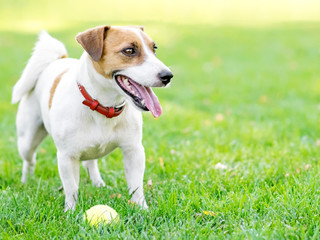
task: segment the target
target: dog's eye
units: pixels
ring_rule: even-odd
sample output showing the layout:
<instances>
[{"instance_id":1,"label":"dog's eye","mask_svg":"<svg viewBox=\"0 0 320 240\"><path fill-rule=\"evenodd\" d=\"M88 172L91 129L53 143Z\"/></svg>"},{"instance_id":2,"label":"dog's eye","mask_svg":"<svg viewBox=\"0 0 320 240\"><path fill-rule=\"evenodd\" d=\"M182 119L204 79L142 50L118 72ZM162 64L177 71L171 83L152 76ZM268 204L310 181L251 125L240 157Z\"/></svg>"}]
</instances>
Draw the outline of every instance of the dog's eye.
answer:
<instances>
[{"instance_id":1,"label":"dog's eye","mask_svg":"<svg viewBox=\"0 0 320 240\"><path fill-rule=\"evenodd\" d=\"M159 48L157 46L156 43L153 44L153 49L155 50Z\"/></svg>"},{"instance_id":2,"label":"dog's eye","mask_svg":"<svg viewBox=\"0 0 320 240\"><path fill-rule=\"evenodd\" d=\"M131 56L135 54L136 52L137 51L133 48L125 48L127 49L123 49L122 52L122 53L128 56Z\"/></svg>"},{"instance_id":3,"label":"dog's eye","mask_svg":"<svg viewBox=\"0 0 320 240\"><path fill-rule=\"evenodd\" d=\"M154 53L155 55L156 53L156 51L158 48L156 44L157 43L153 43L153 47L152 50Z\"/></svg>"}]
</instances>

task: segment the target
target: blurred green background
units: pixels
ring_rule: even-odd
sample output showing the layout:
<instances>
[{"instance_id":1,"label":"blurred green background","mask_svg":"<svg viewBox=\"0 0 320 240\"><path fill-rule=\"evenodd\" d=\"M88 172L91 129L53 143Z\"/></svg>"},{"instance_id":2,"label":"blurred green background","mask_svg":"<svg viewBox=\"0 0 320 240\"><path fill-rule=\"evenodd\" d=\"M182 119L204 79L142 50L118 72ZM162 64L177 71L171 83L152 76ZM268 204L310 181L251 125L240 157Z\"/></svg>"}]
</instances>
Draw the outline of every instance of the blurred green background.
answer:
<instances>
[{"instance_id":1,"label":"blurred green background","mask_svg":"<svg viewBox=\"0 0 320 240\"><path fill-rule=\"evenodd\" d=\"M207 24L213 26L219 26L227 24L236 25L257 25L284 22L293 21L318 21L320 18L320 3L316 0L240 0L200 0L196 1L170 0L154 1L138 0L134 1L122 0L115 1L103 0L82 1L70 0L58 0L54 1L40 0L32 0L28 1L20 0L1 0L1 7L0 11L1 15L1 29L10 30L17 30L25 32L39 31L39 29L45 28L50 30L55 29L66 29L72 26L87 22L118 23L131 24L134 22L149 23L154 22L179 24L186 25Z\"/></svg>"},{"instance_id":2,"label":"blurred green background","mask_svg":"<svg viewBox=\"0 0 320 240\"><path fill-rule=\"evenodd\" d=\"M319 127L320 99L320 2L316 0L200 0L196 1L168 0L159 1L99 0L82 1L70 0L0 0L0 234L0 238L60 238L118 238L205 239L209 238L232 239L288 239L319 238L320 166L320 131ZM128 198L120 151L116 151L99 162L102 176L109 187L98 190L90 186L89 178L82 170L79 205L74 215L65 218L63 214L63 193L57 190L61 185L58 173L54 145L49 137L40 147L35 175L26 187L20 184L22 162L16 149L15 118L17 106L10 104L12 87L19 78L30 56L39 31L46 29L54 36L65 43L71 57L79 58L83 50L75 41L75 34L88 28L103 24L112 25L144 25L147 33L156 41L159 48L156 55L173 70L175 76L169 89L155 89L165 113L156 121L149 113L144 113L144 142L147 158L145 181L152 180L152 184L146 184L145 190L150 209L148 213L135 212L127 204ZM100 203L106 203L116 208L122 218L120 226L107 228L102 231L89 229L82 221L83 210ZM215 217L208 218L203 215L202 210L215 211ZM119 199L110 196L122 193Z\"/></svg>"}]
</instances>

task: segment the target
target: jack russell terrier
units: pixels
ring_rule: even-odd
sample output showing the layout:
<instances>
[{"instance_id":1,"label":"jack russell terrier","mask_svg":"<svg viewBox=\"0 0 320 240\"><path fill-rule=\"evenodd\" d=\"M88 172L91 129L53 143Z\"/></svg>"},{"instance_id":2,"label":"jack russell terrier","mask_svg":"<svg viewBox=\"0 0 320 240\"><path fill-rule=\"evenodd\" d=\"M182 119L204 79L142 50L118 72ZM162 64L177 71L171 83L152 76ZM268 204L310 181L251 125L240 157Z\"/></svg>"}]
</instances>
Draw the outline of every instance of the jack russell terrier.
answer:
<instances>
[{"instance_id":1,"label":"jack russell terrier","mask_svg":"<svg viewBox=\"0 0 320 240\"><path fill-rule=\"evenodd\" d=\"M100 26L77 34L76 39L85 50L80 59L67 58L67 52L64 44L53 38L46 32L40 33L38 41L35 46L34 51L19 80L13 88L12 103L20 102L16 119L18 149L23 162L22 177L21 181L25 184L28 174L34 173L37 147L49 133L52 137L57 149L58 168L65 195L65 210L74 210L78 197L80 160L88 171L93 185L100 187L105 186L98 169L97 159L103 157L119 147L123 152L125 174L131 200L144 208L148 208L145 199L143 189L143 179L145 167L145 154L142 142L142 116L141 111L150 111L154 117L159 117L162 112L159 100L150 87L163 87L169 84L173 75L169 68L162 63L155 55L157 46L144 31L142 27L130 27Z\"/></svg>"}]
</instances>

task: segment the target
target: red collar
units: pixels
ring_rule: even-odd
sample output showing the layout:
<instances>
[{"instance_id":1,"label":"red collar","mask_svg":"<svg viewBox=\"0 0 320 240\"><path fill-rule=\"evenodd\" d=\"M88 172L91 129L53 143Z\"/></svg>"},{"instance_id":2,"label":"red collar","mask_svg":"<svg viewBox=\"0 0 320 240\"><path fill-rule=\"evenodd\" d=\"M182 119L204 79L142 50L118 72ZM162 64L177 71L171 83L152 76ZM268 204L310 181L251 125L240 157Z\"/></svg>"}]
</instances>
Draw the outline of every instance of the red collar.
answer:
<instances>
[{"instance_id":1,"label":"red collar","mask_svg":"<svg viewBox=\"0 0 320 240\"><path fill-rule=\"evenodd\" d=\"M82 103L87 106L93 111L96 111L103 115L104 115L108 118L112 118L117 116L121 114L123 110L125 105L124 104L120 104L122 105L118 107L105 107L101 105L98 101L92 98L81 84L77 83L80 91L83 96L85 99Z\"/></svg>"}]
</instances>

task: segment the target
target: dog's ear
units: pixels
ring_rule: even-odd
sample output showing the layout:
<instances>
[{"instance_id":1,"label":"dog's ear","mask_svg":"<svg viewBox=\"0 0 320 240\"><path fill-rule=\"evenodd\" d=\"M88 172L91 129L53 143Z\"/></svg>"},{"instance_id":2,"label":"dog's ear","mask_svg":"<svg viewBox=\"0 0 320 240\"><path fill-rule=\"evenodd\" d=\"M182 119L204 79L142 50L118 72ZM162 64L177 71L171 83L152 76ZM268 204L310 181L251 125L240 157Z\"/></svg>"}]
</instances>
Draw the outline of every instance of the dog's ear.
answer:
<instances>
[{"instance_id":1,"label":"dog's ear","mask_svg":"<svg viewBox=\"0 0 320 240\"><path fill-rule=\"evenodd\" d=\"M103 50L103 43L106 36L106 33L110 26L98 26L100 27L93 28L80 33L76 36L76 40L81 44L84 49L91 57L95 62L99 61L102 56Z\"/></svg>"}]
</instances>

